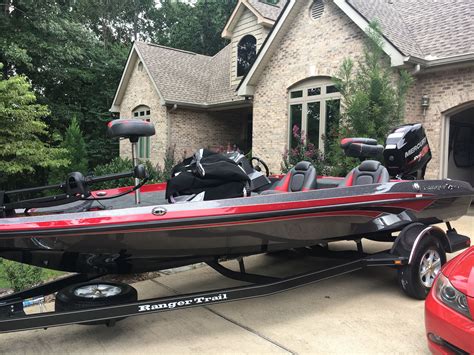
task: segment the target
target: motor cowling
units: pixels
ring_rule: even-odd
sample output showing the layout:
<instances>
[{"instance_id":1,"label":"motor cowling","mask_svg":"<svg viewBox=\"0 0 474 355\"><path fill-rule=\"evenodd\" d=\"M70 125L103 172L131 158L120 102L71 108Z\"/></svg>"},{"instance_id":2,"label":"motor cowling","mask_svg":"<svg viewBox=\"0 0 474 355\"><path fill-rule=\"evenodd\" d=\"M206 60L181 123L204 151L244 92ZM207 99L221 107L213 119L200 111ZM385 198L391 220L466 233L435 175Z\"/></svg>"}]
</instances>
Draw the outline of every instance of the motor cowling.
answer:
<instances>
[{"instance_id":1,"label":"motor cowling","mask_svg":"<svg viewBox=\"0 0 474 355\"><path fill-rule=\"evenodd\" d=\"M395 129L387 136L385 148L383 153L385 165L391 177L403 179L423 179L425 173L426 167L432 156L427 137L421 124L406 124Z\"/></svg>"}]
</instances>

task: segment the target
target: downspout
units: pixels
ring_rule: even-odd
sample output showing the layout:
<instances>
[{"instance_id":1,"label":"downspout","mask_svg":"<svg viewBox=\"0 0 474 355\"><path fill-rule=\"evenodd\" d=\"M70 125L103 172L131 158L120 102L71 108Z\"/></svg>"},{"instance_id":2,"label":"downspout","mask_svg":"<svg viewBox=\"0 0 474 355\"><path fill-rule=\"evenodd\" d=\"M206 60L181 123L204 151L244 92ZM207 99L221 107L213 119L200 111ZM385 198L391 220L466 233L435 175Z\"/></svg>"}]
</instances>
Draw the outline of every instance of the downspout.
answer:
<instances>
[{"instance_id":1,"label":"downspout","mask_svg":"<svg viewBox=\"0 0 474 355\"><path fill-rule=\"evenodd\" d=\"M419 73L421 70L421 66L420 64L416 64L413 69L410 73L411 75L415 75Z\"/></svg>"}]
</instances>

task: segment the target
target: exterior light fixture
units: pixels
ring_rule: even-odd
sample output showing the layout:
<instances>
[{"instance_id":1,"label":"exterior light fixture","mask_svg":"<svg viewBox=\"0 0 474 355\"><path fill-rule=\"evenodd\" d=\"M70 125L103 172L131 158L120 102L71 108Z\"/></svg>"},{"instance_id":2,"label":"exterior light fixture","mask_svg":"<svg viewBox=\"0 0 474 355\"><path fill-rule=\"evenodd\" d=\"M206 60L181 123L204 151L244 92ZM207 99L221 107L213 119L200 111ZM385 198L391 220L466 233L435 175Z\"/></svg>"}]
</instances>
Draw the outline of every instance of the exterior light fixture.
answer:
<instances>
[{"instance_id":1,"label":"exterior light fixture","mask_svg":"<svg viewBox=\"0 0 474 355\"><path fill-rule=\"evenodd\" d=\"M426 114L426 111L429 106L430 99L429 98L426 94L422 96L421 102L421 106L423 109L423 115L425 118Z\"/></svg>"}]
</instances>

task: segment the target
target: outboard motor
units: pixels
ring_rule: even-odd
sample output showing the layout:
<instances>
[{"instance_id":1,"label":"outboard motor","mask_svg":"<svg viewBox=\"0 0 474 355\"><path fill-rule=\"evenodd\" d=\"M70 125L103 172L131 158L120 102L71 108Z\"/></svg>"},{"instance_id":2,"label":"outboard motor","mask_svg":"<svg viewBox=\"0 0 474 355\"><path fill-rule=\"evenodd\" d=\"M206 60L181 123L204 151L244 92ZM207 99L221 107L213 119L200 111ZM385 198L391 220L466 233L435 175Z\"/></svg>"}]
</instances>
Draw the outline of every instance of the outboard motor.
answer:
<instances>
[{"instance_id":1,"label":"outboard motor","mask_svg":"<svg viewBox=\"0 0 474 355\"><path fill-rule=\"evenodd\" d=\"M394 129L387 137L385 149L383 153L385 165L391 177L408 180L423 179L426 169L426 167L432 156L425 131L421 124L407 124Z\"/></svg>"}]
</instances>

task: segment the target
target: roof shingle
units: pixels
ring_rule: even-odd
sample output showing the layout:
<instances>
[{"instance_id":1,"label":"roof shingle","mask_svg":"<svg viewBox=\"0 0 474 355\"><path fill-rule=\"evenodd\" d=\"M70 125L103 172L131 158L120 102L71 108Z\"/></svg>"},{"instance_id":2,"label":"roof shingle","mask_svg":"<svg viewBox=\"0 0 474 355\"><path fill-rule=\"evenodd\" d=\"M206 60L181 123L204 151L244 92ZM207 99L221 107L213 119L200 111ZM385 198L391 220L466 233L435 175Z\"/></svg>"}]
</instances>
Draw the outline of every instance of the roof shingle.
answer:
<instances>
[{"instance_id":1,"label":"roof shingle","mask_svg":"<svg viewBox=\"0 0 474 355\"><path fill-rule=\"evenodd\" d=\"M136 41L135 45L149 71L152 78L166 102L179 102L200 105L210 105L225 102L242 100L230 85L229 64L230 66L230 46L226 47L213 57L198 54L162 46Z\"/></svg>"},{"instance_id":2,"label":"roof shingle","mask_svg":"<svg viewBox=\"0 0 474 355\"><path fill-rule=\"evenodd\" d=\"M248 0L248 3L257 11L264 17L274 21L277 19L281 12L286 2L285 0L280 0L277 4L273 5L263 2L260 0Z\"/></svg>"},{"instance_id":3,"label":"roof shingle","mask_svg":"<svg viewBox=\"0 0 474 355\"><path fill-rule=\"evenodd\" d=\"M384 34L403 54L423 58L439 58L470 53L474 52L474 2L470 0L390 0L347 0L358 12L368 20L377 20L380 24Z\"/></svg>"}]
</instances>

